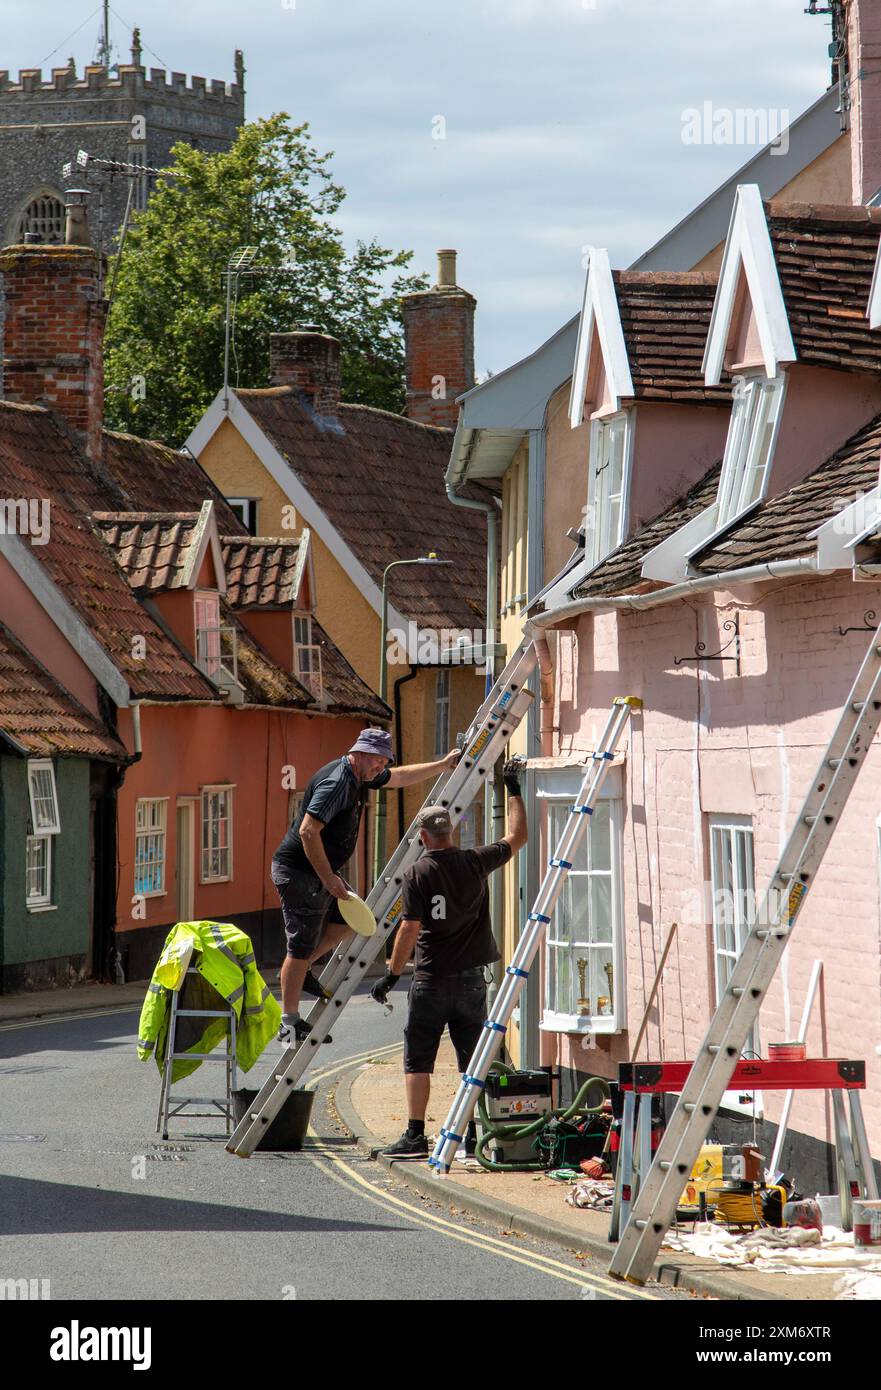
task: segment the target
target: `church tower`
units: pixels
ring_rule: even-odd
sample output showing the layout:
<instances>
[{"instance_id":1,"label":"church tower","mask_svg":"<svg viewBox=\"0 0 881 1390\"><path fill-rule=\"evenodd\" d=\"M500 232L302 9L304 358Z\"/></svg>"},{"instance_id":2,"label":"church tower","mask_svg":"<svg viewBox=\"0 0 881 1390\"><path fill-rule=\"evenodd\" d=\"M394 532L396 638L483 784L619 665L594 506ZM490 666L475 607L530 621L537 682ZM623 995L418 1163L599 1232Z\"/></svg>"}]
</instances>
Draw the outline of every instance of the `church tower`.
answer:
<instances>
[{"instance_id":1,"label":"church tower","mask_svg":"<svg viewBox=\"0 0 881 1390\"><path fill-rule=\"evenodd\" d=\"M61 243L64 239L64 164L73 163L75 184L87 183L94 190L91 217L93 239L108 251L123 220L129 189L128 176L100 171L99 165L76 169L79 150L97 158L159 169L169 163L171 146L182 140L210 152L229 149L244 118L244 64L241 50L235 53L235 82L192 76L143 66L140 30L133 31L130 63L112 66L106 17L98 63L87 65L80 76L72 57L66 67L55 68L46 82L40 69L23 69L15 82L7 71L0 71L0 246L24 242ZM145 207L148 190L147 178L135 178L132 201L134 210Z\"/></svg>"}]
</instances>

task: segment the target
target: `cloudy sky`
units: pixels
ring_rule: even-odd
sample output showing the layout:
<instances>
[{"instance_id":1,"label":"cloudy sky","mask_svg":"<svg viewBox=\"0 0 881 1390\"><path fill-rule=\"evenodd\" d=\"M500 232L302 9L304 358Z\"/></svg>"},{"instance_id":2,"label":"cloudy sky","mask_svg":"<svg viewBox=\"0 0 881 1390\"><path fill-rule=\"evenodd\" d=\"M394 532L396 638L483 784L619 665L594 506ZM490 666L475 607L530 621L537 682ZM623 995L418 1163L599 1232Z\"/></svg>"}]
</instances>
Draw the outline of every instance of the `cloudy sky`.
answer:
<instances>
[{"instance_id":1,"label":"cloudy sky","mask_svg":"<svg viewBox=\"0 0 881 1390\"><path fill-rule=\"evenodd\" d=\"M614 265L628 264L755 152L750 146L683 144L683 112L711 100L716 108L756 107L798 116L828 84L829 20L803 14L807 0L238 0L122 0L112 5L112 39L126 62L132 24L141 25L145 64L231 80L235 47L246 53L247 114L255 118L281 109L310 122L318 147L335 151L334 173L349 193L340 218L346 238L369 237L415 251L414 267L434 273L436 247L459 249L459 281L478 297L477 373L500 370L531 351L577 310L583 245L607 245ZM4 19L0 67L59 66L73 52L79 65L92 59L101 16L91 0L1 0Z\"/></svg>"}]
</instances>

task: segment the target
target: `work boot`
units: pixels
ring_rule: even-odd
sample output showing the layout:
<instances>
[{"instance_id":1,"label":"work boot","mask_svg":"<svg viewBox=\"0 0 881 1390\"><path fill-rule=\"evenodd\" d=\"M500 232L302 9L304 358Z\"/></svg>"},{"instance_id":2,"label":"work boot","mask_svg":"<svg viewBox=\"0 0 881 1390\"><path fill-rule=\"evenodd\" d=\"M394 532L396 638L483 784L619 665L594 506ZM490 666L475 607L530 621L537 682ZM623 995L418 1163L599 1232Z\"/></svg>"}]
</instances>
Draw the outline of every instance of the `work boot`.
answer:
<instances>
[{"instance_id":1,"label":"work boot","mask_svg":"<svg viewBox=\"0 0 881 1390\"><path fill-rule=\"evenodd\" d=\"M397 1141L381 1151L384 1156L395 1158L428 1158L428 1142L425 1134L412 1137L406 1130Z\"/></svg>"},{"instance_id":2,"label":"work boot","mask_svg":"<svg viewBox=\"0 0 881 1390\"><path fill-rule=\"evenodd\" d=\"M315 974L309 969L304 978L302 986L302 991L313 997L325 1000L331 998L331 993L323 987Z\"/></svg>"},{"instance_id":3,"label":"work boot","mask_svg":"<svg viewBox=\"0 0 881 1390\"><path fill-rule=\"evenodd\" d=\"M291 1046L293 1041L302 1042L312 1031L312 1025L300 1018L295 1024L293 1029L282 1019L277 1035L277 1040L285 1046ZM328 1035L323 1041L327 1043L333 1043L332 1035ZM292 1030L295 1036L291 1038Z\"/></svg>"}]
</instances>

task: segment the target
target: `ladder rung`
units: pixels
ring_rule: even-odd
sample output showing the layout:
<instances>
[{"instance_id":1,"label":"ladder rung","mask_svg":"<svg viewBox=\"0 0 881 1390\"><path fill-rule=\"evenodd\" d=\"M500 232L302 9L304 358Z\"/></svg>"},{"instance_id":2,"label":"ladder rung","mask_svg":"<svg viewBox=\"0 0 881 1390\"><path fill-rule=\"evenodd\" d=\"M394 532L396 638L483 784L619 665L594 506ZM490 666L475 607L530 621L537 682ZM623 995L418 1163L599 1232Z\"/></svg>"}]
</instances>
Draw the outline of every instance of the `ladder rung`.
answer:
<instances>
[{"instance_id":1,"label":"ladder rung","mask_svg":"<svg viewBox=\"0 0 881 1390\"><path fill-rule=\"evenodd\" d=\"M222 1062L227 1062L232 1060L232 1053L199 1053L189 1052L179 1053L175 1052L167 1055L173 1060L206 1060Z\"/></svg>"},{"instance_id":2,"label":"ladder rung","mask_svg":"<svg viewBox=\"0 0 881 1390\"><path fill-rule=\"evenodd\" d=\"M169 1094L167 1098L170 1104L211 1104L226 1107L228 1103L226 1100L218 1097L208 1097L196 1096L192 1097Z\"/></svg>"},{"instance_id":3,"label":"ladder rung","mask_svg":"<svg viewBox=\"0 0 881 1390\"><path fill-rule=\"evenodd\" d=\"M175 1012L177 1017L228 1017L232 1010L201 1010L179 1009Z\"/></svg>"}]
</instances>

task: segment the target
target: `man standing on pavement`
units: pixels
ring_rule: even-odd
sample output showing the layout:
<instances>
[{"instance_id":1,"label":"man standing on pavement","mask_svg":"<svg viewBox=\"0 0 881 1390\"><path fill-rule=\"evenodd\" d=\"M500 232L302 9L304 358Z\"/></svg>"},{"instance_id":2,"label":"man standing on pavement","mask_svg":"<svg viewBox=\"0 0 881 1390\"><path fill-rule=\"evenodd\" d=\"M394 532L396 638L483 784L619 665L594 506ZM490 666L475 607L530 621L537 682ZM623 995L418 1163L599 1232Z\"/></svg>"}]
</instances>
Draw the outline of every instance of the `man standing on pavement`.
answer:
<instances>
[{"instance_id":1,"label":"man standing on pavement","mask_svg":"<svg viewBox=\"0 0 881 1390\"><path fill-rule=\"evenodd\" d=\"M300 811L272 858L271 876L280 896L287 946L280 976L283 1009L279 1040L286 1043L303 1039L312 1029L299 1015L300 994L304 987L320 998L324 992L309 968L311 963L339 944L348 931L337 904L350 893L339 872L356 849L364 806L370 789L406 787L435 778L445 769L455 766L460 754L455 749L440 761L394 768L391 738L384 729L364 729L348 753L319 769L307 786Z\"/></svg>"},{"instance_id":2,"label":"man standing on pavement","mask_svg":"<svg viewBox=\"0 0 881 1390\"><path fill-rule=\"evenodd\" d=\"M408 999L408 1015L405 1030L404 1070L409 1119L406 1132L383 1152L397 1158L428 1157L425 1123L432 1074L444 1026L448 1026L460 1072L465 1072L487 1017L484 967L500 959L489 916L488 875L508 862L527 842L527 825L516 761L505 764L504 781L508 796L509 833L497 843L471 850L461 850L453 844L451 818L442 806L426 807L417 820L424 852L403 877L403 913L386 976L373 987L371 996L383 1005L416 946L415 972ZM473 1143L476 1131L469 1125L469 1139Z\"/></svg>"}]
</instances>

